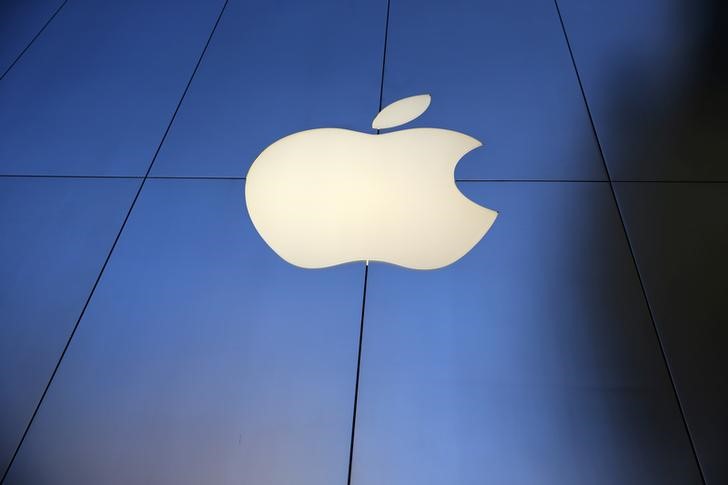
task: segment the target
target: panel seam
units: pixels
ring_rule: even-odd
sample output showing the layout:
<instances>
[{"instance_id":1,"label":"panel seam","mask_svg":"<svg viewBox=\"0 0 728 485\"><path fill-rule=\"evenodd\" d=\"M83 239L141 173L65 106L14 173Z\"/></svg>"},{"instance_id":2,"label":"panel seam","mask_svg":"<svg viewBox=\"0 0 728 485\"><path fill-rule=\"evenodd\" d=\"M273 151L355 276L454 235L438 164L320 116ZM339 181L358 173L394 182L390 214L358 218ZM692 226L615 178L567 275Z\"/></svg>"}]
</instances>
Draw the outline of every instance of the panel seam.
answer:
<instances>
[{"instance_id":1,"label":"panel seam","mask_svg":"<svg viewBox=\"0 0 728 485\"><path fill-rule=\"evenodd\" d=\"M358 403L361 363L365 313L367 290L368 275L369 265L367 260L365 265L361 311L358 341L357 365L356 370L355 384L350 441L347 480L347 485L351 485L352 477L354 449Z\"/></svg>"},{"instance_id":2,"label":"panel seam","mask_svg":"<svg viewBox=\"0 0 728 485\"><path fill-rule=\"evenodd\" d=\"M26 53L34 43L37 40L66 4L68 0L64 0L35 35L21 51L15 58L12 62L6 69L0 77L1 82L6 76Z\"/></svg>"},{"instance_id":3,"label":"panel seam","mask_svg":"<svg viewBox=\"0 0 728 485\"><path fill-rule=\"evenodd\" d=\"M22 435L3 474L0 484L4 483L46 396L63 360L102 277L119 240L124 230L147 179L185 98L218 26L229 0L225 0L200 55L183 91L164 133L150 162L146 172L140 183L135 195L97 276L78 317L67 339L64 347L48 380Z\"/></svg>"},{"instance_id":4,"label":"panel seam","mask_svg":"<svg viewBox=\"0 0 728 485\"><path fill-rule=\"evenodd\" d=\"M659 330L638 263L632 242L630 238L612 179L601 142L599 138L593 116L587 98L560 8L558 4L558 0L554 0L554 4L579 88L592 130L614 202L631 258L651 322L662 358L682 421L702 483L707 485L703 468L699 458L692 434L687 420L685 410L679 394L668 358L662 336Z\"/></svg>"},{"instance_id":5,"label":"panel seam","mask_svg":"<svg viewBox=\"0 0 728 485\"><path fill-rule=\"evenodd\" d=\"M369 264L368 259L365 264L363 291L360 322L358 344L357 362L353 406L348 465L347 480L347 485L351 485L352 481L353 463L357 417L359 390L363 337L368 278ZM379 96L379 111L382 110L385 73L390 11L391 0L387 0L384 35ZM375 130L378 135L380 130Z\"/></svg>"}]
</instances>

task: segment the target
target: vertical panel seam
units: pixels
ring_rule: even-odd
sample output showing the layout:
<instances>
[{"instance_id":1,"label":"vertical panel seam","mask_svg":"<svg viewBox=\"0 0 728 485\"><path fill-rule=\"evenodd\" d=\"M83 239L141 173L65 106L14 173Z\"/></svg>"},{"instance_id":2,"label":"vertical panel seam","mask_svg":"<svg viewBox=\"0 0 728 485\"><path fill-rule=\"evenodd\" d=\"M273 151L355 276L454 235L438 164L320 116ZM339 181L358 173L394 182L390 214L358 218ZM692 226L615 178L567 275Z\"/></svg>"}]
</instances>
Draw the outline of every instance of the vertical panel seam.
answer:
<instances>
[{"instance_id":1,"label":"vertical panel seam","mask_svg":"<svg viewBox=\"0 0 728 485\"><path fill-rule=\"evenodd\" d=\"M353 455L355 439L358 400L361 364L363 336L367 289L368 272L369 268L368 262L365 265L361 311L358 342L357 365L356 370L354 398L353 405L352 422L350 440L347 481L347 485L351 485L353 462Z\"/></svg>"},{"instance_id":2,"label":"vertical panel seam","mask_svg":"<svg viewBox=\"0 0 728 485\"><path fill-rule=\"evenodd\" d=\"M554 4L568 50L572 65L596 143L614 202L631 258L648 312L662 358L680 414L685 431L703 484L707 485L705 476L687 419L684 407L678 392L674 377L667 355L662 336L659 330L638 263L632 242L630 238L612 179L601 142L598 135L592 113L586 95L566 29L562 14L558 4L558 0L554 0Z\"/></svg>"},{"instance_id":3,"label":"vertical panel seam","mask_svg":"<svg viewBox=\"0 0 728 485\"><path fill-rule=\"evenodd\" d=\"M350 441L347 480L347 485L351 485L352 476L357 414L361 364L365 312L369 265L368 259L365 264L363 291L359 333L358 344L357 365L356 369L355 384ZM382 110L385 73L390 11L390 4L391 0L387 0L384 35L384 39L380 82L378 111ZM378 135L380 130L375 130Z\"/></svg>"}]
</instances>

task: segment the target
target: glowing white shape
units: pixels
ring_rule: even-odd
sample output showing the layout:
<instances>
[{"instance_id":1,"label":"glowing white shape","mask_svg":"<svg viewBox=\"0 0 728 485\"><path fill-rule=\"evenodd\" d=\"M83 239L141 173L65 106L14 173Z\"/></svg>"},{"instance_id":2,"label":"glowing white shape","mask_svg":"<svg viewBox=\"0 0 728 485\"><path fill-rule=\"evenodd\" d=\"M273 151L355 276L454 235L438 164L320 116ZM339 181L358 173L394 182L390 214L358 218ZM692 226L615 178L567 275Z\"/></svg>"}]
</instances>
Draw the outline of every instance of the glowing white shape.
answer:
<instances>
[{"instance_id":1,"label":"glowing white shape","mask_svg":"<svg viewBox=\"0 0 728 485\"><path fill-rule=\"evenodd\" d=\"M384 108L380 112L374 119L372 123L372 128L377 129L385 129L401 125L413 120L426 111L430 104L431 100L430 94L412 96L401 99L392 103Z\"/></svg>"},{"instance_id":2,"label":"glowing white shape","mask_svg":"<svg viewBox=\"0 0 728 485\"><path fill-rule=\"evenodd\" d=\"M306 130L282 138L265 149L253 163L246 178L245 193L248 212L254 225L267 244L283 259L294 265L305 268L321 268L359 260L382 261L414 269L436 269L453 263L475 246L493 224L498 213L468 200L457 188L454 181L455 166L463 155L482 145L479 141L459 132L434 128L419 128L384 134L374 135L336 128Z\"/></svg>"}]
</instances>

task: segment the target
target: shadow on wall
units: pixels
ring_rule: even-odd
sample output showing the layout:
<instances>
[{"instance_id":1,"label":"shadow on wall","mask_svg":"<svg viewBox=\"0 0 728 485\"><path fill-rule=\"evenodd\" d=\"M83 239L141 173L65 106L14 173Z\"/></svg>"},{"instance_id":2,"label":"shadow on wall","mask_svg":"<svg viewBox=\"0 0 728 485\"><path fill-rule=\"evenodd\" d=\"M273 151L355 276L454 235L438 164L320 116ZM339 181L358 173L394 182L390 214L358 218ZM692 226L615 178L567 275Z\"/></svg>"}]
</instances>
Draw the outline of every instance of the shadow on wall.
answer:
<instances>
[{"instance_id":1,"label":"shadow on wall","mask_svg":"<svg viewBox=\"0 0 728 485\"><path fill-rule=\"evenodd\" d=\"M728 18L728 5L718 0L701 2L648 0L640 2L621 1L616 4L579 4L566 0L562 9L576 59L613 180L728 180L728 116L728 35L724 27Z\"/></svg>"},{"instance_id":2,"label":"shadow on wall","mask_svg":"<svg viewBox=\"0 0 728 485\"><path fill-rule=\"evenodd\" d=\"M727 182L728 178L728 35L725 28L728 17L728 4L717 0L701 2L626 1L602 5L561 1L565 23L610 172L614 180ZM728 445L728 384L725 379L728 328L724 323L728 310L724 296L728 281L728 221L728 185L719 183L617 183L615 188L652 309L663 340L695 445L708 483L723 483L728 477L728 465L721 455Z\"/></svg>"}]
</instances>

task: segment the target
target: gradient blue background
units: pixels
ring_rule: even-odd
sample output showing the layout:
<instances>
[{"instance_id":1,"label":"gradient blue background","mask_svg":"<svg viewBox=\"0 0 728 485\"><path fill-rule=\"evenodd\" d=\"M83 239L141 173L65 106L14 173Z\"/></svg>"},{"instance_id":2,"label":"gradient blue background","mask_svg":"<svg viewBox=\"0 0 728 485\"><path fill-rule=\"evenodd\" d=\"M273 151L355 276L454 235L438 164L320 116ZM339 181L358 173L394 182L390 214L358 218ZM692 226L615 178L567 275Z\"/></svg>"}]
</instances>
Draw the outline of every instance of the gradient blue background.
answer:
<instances>
[{"instance_id":1,"label":"gradient blue background","mask_svg":"<svg viewBox=\"0 0 728 485\"><path fill-rule=\"evenodd\" d=\"M463 158L456 171L459 187L470 199L501 213L490 233L464 258L446 269L422 273L375 262L369 266L352 480L355 485L450 484L721 484L728 481L728 370L725 290L728 286L728 178L726 137L728 45L721 30L727 12L720 2L558 0L485 1L201 1L99 3L81 0L0 3L0 470L8 484L181 483L346 484L364 280L363 262L308 272L281 261L257 235L244 210L244 176L258 152L285 134L330 125L367 132L380 104L422 92L433 94L432 106L410 125L444 127L471 134L486 145Z\"/></svg>"}]
</instances>

